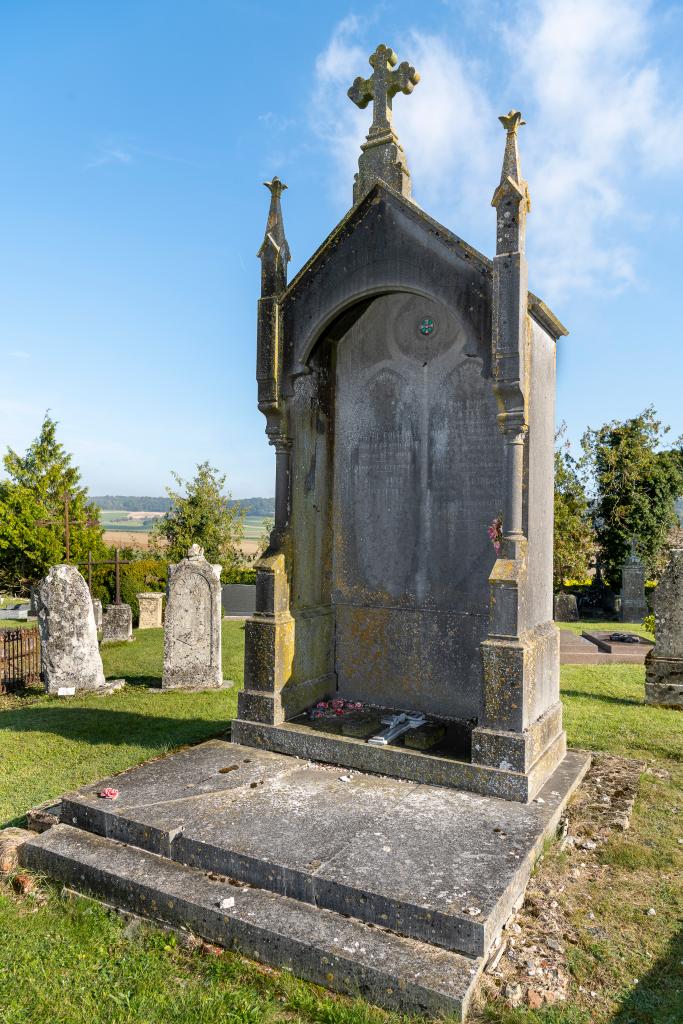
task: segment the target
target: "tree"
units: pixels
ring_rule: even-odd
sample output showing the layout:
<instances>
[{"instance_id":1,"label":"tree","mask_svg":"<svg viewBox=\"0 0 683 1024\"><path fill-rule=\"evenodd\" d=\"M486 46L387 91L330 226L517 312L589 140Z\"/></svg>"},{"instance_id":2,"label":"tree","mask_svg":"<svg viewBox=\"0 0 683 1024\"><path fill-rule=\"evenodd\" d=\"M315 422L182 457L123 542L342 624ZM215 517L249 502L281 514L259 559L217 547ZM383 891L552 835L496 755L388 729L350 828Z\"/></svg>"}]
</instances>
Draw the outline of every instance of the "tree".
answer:
<instances>
[{"instance_id":1,"label":"tree","mask_svg":"<svg viewBox=\"0 0 683 1024\"><path fill-rule=\"evenodd\" d=\"M205 462L198 465L195 477L190 481L184 481L176 472L172 473L178 487L185 490L184 494L167 487L167 494L171 501L171 510L156 522L151 532L152 544L155 550L176 562L187 555L188 547L197 542L204 550L205 556L209 562L222 564L224 574L243 560L238 546L243 534L243 524L245 513L239 506L230 506L230 494L223 494L226 476L218 474L216 469Z\"/></svg>"},{"instance_id":2,"label":"tree","mask_svg":"<svg viewBox=\"0 0 683 1024\"><path fill-rule=\"evenodd\" d=\"M556 438L557 443L554 460L555 471L554 510L554 546L553 579L555 590L560 590L568 578L585 579L588 575L592 559L594 544L594 535L590 518L589 503L576 461L571 455L568 443L561 441L565 428L563 424Z\"/></svg>"},{"instance_id":3,"label":"tree","mask_svg":"<svg viewBox=\"0 0 683 1024\"><path fill-rule=\"evenodd\" d=\"M631 538L636 537L638 551L651 575L658 575L665 552L668 533L676 523L674 500L683 493L683 449L680 438L667 448L663 445L669 429L657 419L654 408L649 406L639 416L620 422L615 420L595 430L588 428L582 439L585 466L592 476L595 494L594 517L601 564L606 581L616 590L621 586L621 566L629 551Z\"/></svg>"},{"instance_id":4,"label":"tree","mask_svg":"<svg viewBox=\"0 0 683 1024\"><path fill-rule=\"evenodd\" d=\"M39 434L23 456L9 448L2 461L8 478L0 481L0 585L23 592L44 577L52 566L65 560L64 493L69 495L71 563L86 559L89 551L95 560L106 557L107 549L102 540L98 509L89 502L87 489L81 485L79 469L72 465L72 457L56 439L57 423L46 413ZM51 526L38 526L40 519L55 521ZM96 525L87 525L87 519L95 520Z\"/></svg>"}]
</instances>

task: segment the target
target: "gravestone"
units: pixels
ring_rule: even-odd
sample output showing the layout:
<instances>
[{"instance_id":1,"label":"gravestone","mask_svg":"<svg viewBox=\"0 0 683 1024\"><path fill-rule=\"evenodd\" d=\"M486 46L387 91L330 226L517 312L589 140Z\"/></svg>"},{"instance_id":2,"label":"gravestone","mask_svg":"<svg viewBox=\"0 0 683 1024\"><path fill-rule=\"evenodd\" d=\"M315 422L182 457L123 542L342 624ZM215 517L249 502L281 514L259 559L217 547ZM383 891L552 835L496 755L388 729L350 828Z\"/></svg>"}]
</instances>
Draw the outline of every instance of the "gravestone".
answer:
<instances>
[{"instance_id":1,"label":"gravestone","mask_svg":"<svg viewBox=\"0 0 683 1024\"><path fill-rule=\"evenodd\" d=\"M451 744L450 778L489 793L494 783L513 798L528 799L566 756L559 698L559 639L553 620L552 532L555 341L567 331L547 307L527 290L525 223L530 201L518 154L519 112L500 117L506 133L502 172L492 200L497 216L496 257L490 262L412 203L406 159L391 124L391 97L412 90L420 76L382 45L370 59L373 75L355 80L348 96L362 108L372 99L374 116L354 184L354 206L289 286L281 198L285 186L278 178L266 183L271 195L265 238L259 252L262 269L257 351L258 400L276 456L276 511L270 545L257 566L256 611L245 628L245 683L232 733L238 742L426 781L442 778L442 767L416 754L396 765L393 751L327 735L320 721L306 725L316 702L332 698L388 713L415 713L443 726Z\"/></svg>"},{"instance_id":2,"label":"gravestone","mask_svg":"<svg viewBox=\"0 0 683 1024\"><path fill-rule=\"evenodd\" d=\"M143 593L137 595L139 610L139 620L138 629L160 628L162 625L162 615L163 595L160 593Z\"/></svg>"},{"instance_id":3,"label":"gravestone","mask_svg":"<svg viewBox=\"0 0 683 1024\"><path fill-rule=\"evenodd\" d=\"M650 704L683 709L683 549L672 550L666 569L654 592L653 601L655 620L655 646L646 658L646 701Z\"/></svg>"},{"instance_id":4,"label":"gravestone","mask_svg":"<svg viewBox=\"0 0 683 1024\"><path fill-rule=\"evenodd\" d=\"M629 555L622 566L622 579L621 598L620 621L640 623L648 613L648 609L645 597L645 568L636 551L636 542L634 537L631 541L631 550Z\"/></svg>"},{"instance_id":5,"label":"gravestone","mask_svg":"<svg viewBox=\"0 0 683 1024\"><path fill-rule=\"evenodd\" d=\"M102 628L103 608L101 600L94 598L92 600L93 611L97 630L101 630Z\"/></svg>"},{"instance_id":6,"label":"gravestone","mask_svg":"<svg viewBox=\"0 0 683 1024\"><path fill-rule=\"evenodd\" d=\"M560 592L554 596L554 620L560 622L574 622L579 620L578 608L576 595L569 593Z\"/></svg>"},{"instance_id":7,"label":"gravestone","mask_svg":"<svg viewBox=\"0 0 683 1024\"><path fill-rule=\"evenodd\" d=\"M98 646L97 633L91 598L86 582L77 569L71 565L53 566L35 590L35 602L41 641L41 660L46 692L57 695L62 691L104 691L107 687Z\"/></svg>"},{"instance_id":8,"label":"gravestone","mask_svg":"<svg viewBox=\"0 0 683 1024\"><path fill-rule=\"evenodd\" d=\"M132 621L132 610L129 604L122 603L120 604L110 604L102 614L102 643L124 642L133 640Z\"/></svg>"},{"instance_id":9,"label":"gravestone","mask_svg":"<svg viewBox=\"0 0 683 1024\"><path fill-rule=\"evenodd\" d=\"M220 565L210 564L204 557L202 548L195 544L189 548L188 556L175 565L169 565L164 643L163 689L192 689L219 688L223 685L221 657L221 606Z\"/></svg>"}]
</instances>

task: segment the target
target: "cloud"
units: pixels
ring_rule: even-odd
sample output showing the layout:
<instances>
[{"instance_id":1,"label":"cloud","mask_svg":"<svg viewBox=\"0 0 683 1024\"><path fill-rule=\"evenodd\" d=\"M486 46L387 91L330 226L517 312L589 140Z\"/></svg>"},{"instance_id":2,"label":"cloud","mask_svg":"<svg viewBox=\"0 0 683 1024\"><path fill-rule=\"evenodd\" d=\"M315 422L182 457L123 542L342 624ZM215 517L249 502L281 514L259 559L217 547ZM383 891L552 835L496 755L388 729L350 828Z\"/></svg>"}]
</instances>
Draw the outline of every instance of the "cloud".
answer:
<instances>
[{"instance_id":1,"label":"cloud","mask_svg":"<svg viewBox=\"0 0 683 1024\"><path fill-rule=\"evenodd\" d=\"M658 67L647 54L651 33L650 5L642 0L539 0L521 7L523 17L519 35L505 34L510 61L518 60L522 90L534 126L522 143L534 209L529 238L536 261L535 269L550 297L598 287L615 291L636 281L637 249L633 238L641 211L631 207L641 182L683 166L683 118Z\"/></svg>"},{"instance_id":2,"label":"cloud","mask_svg":"<svg viewBox=\"0 0 683 1024\"><path fill-rule=\"evenodd\" d=\"M410 98L396 97L394 119L412 173L414 197L432 213L470 240L495 237L490 200L499 175L504 139L491 92L522 109L529 124L521 136L522 161L533 198L528 240L533 283L552 302L583 291L617 291L637 282L638 233L653 215L645 201L654 179L683 169L683 106L665 72L650 55L655 18L647 0L518 0L508 17L495 21L503 26L478 64L463 49L462 35L428 34L413 29L394 39L397 53L417 67L422 79ZM339 22L326 49L316 58L312 129L333 155L332 191L348 205L361 142L369 125L368 111L357 111L345 94L355 74L369 74L367 25L350 16ZM471 35L488 38L473 21L475 10L463 25Z\"/></svg>"},{"instance_id":3,"label":"cloud","mask_svg":"<svg viewBox=\"0 0 683 1024\"><path fill-rule=\"evenodd\" d=\"M99 154L86 164L86 168L90 169L111 164L129 164L133 162L133 157L130 152L117 146L103 145L99 147Z\"/></svg>"},{"instance_id":4,"label":"cloud","mask_svg":"<svg viewBox=\"0 0 683 1024\"><path fill-rule=\"evenodd\" d=\"M30 353L26 351L22 350L13 350L9 352L10 356L16 359L25 360L30 358Z\"/></svg>"}]
</instances>

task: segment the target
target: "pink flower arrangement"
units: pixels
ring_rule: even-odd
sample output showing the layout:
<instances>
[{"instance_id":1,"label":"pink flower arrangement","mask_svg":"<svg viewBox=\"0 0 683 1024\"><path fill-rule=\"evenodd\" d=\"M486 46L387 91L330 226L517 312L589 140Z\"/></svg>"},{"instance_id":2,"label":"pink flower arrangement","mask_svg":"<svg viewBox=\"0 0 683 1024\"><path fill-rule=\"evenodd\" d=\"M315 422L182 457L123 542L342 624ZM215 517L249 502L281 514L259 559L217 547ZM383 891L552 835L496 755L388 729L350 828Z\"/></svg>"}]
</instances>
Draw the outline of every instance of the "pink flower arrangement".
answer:
<instances>
[{"instance_id":1,"label":"pink flower arrangement","mask_svg":"<svg viewBox=\"0 0 683 1024\"><path fill-rule=\"evenodd\" d=\"M502 541L502 516L499 514L487 528L487 532L497 554L499 553Z\"/></svg>"},{"instance_id":2,"label":"pink flower arrangement","mask_svg":"<svg viewBox=\"0 0 683 1024\"><path fill-rule=\"evenodd\" d=\"M118 790L114 788L106 788L98 793L98 796L102 798L114 800L118 798L119 794Z\"/></svg>"}]
</instances>

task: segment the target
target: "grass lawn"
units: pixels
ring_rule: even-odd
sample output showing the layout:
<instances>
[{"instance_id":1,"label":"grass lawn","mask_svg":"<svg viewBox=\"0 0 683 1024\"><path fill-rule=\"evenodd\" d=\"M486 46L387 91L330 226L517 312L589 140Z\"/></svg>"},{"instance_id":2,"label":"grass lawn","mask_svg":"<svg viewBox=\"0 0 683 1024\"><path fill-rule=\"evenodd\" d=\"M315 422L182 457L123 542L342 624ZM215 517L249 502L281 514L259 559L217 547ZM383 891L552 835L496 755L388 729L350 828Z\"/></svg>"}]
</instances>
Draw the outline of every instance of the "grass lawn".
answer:
<instances>
[{"instance_id":1,"label":"grass lawn","mask_svg":"<svg viewBox=\"0 0 683 1024\"><path fill-rule=\"evenodd\" d=\"M470 1013L473 1024L678 1024L683 1021L683 847L677 840L683 837L683 715L643 705L643 668L631 665L562 666L565 719L570 744L648 761L629 832L615 834L594 858L598 868L573 886L568 912L580 940L568 952L574 984L569 1001L539 1010L511 1010L494 1001ZM328 1024L398 1023L400 1017L327 992L229 953L215 956L179 948L172 937L150 928L136 931L89 900L62 899L57 887L45 885L39 897L19 897L0 883L0 1023L7 1024L181 1024L253 1024L301 1021ZM235 712L236 692L154 695L148 687L161 676L161 630L137 632L133 644L112 645L103 651L107 677L125 676L132 685L109 697L61 701L36 693L0 699L0 823L17 822L30 805L177 747L224 731ZM227 621L224 625L224 675L241 683L243 626ZM564 877L567 855L551 846L538 870L550 879ZM557 901L569 900L568 887L558 885Z\"/></svg>"},{"instance_id":2,"label":"grass lawn","mask_svg":"<svg viewBox=\"0 0 683 1024\"><path fill-rule=\"evenodd\" d=\"M634 633L645 637L654 641L654 635L643 627L642 623L603 622L599 621L580 621L578 622L564 622L556 623L561 630L568 630L579 635L584 631L593 632L625 632Z\"/></svg>"}]
</instances>

